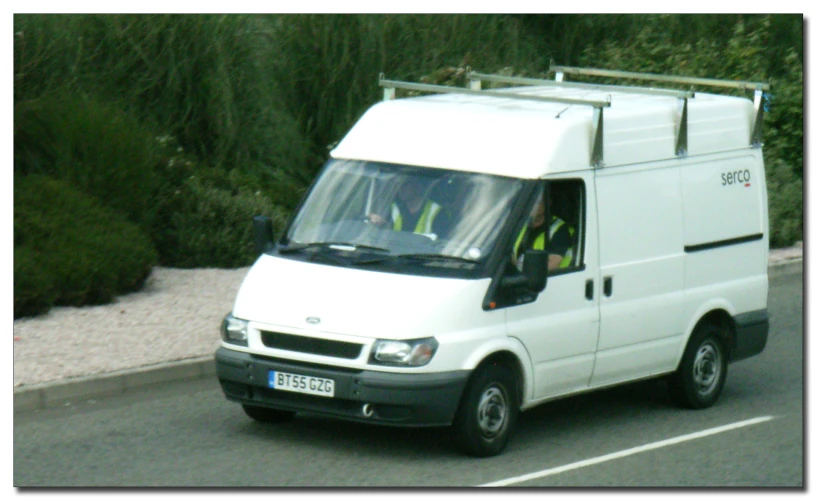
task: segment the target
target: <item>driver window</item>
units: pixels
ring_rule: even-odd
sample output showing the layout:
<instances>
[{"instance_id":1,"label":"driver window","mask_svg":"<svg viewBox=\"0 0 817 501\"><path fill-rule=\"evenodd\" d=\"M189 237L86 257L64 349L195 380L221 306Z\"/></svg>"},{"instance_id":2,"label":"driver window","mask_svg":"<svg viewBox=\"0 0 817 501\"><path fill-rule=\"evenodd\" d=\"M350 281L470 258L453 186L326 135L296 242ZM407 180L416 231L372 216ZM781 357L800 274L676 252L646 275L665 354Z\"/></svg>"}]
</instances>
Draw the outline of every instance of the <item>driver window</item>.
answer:
<instances>
[{"instance_id":1,"label":"driver window","mask_svg":"<svg viewBox=\"0 0 817 501\"><path fill-rule=\"evenodd\" d=\"M529 249L546 250L549 254L548 270L551 275L573 270L581 267L583 257L581 251L583 247L583 219L584 186L582 180L560 180L543 183L535 198L535 202L528 216L527 223L516 237L513 248L512 261L521 271L525 251Z\"/></svg>"}]
</instances>

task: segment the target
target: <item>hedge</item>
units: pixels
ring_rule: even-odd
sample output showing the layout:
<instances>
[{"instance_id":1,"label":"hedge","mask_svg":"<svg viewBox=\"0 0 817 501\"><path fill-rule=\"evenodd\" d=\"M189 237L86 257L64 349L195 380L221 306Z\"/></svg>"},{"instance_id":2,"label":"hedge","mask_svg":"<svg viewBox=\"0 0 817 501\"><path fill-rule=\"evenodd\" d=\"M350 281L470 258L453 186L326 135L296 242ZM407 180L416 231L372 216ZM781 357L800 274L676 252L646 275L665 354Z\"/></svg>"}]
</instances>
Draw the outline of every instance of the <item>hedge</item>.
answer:
<instances>
[{"instance_id":1,"label":"hedge","mask_svg":"<svg viewBox=\"0 0 817 501\"><path fill-rule=\"evenodd\" d=\"M32 175L15 179L14 192L14 318L45 313L52 306L77 306L110 302L114 296L141 288L157 261L157 254L145 232L119 214L64 182L41 175Z\"/></svg>"}]
</instances>

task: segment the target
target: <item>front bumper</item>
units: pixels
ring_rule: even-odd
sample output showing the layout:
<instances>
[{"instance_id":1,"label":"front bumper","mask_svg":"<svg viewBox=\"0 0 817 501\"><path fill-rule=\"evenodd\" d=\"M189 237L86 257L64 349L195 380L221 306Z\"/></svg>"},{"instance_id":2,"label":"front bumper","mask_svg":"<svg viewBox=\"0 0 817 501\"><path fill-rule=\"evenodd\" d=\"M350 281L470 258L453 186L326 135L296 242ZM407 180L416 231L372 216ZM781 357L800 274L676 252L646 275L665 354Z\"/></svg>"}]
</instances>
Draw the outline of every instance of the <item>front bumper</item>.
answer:
<instances>
[{"instance_id":1,"label":"front bumper","mask_svg":"<svg viewBox=\"0 0 817 501\"><path fill-rule=\"evenodd\" d=\"M294 411L305 411L321 415L353 421L399 426L444 426L451 425L470 372L465 370L437 373L408 374L349 369L296 362L259 356L219 347L215 355L217 376L227 399L245 404ZM271 389L267 385L269 371L279 371L335 380L335 396L331 398ZM373 412L368 418L363 411L363 405L368 403Z\"/></svg>"}]
</instances>

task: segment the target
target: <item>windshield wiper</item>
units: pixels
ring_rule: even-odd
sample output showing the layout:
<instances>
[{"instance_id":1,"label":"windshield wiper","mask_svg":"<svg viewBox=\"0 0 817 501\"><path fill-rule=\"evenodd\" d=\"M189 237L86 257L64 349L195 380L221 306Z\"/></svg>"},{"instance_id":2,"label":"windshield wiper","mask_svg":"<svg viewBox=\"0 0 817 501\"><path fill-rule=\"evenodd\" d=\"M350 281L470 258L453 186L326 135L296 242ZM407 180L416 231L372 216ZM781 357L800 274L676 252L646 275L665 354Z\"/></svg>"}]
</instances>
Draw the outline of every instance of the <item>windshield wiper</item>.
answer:
<instances>
[{"instance_id":1,"label":"windshield wiper","mask_svg":"<svg viewBox=\"0 0 817 501\"><path fill-rule=\"evenodd\" d=\"M478 262L471 259L448 255L434 254L410 254L390 255L374 257L369 259L363 259L353 262L357 265L363 265L376 264L388 261L393 261L402 259L405 260L425 262L447 262L464 263L472 265L478 264Z\"/></svg>"},{"instance_id":2,"label":"windshield wiper","mask_svg":"<svg viewBox=\"0 0 817 501\"><path fill-rule=\"evenodd\" d=\"M448 255L425 253L391 254L389 250L381 247L345 242L312 242L310 243L302 244L284 247L279 247L279 252L284 254L296 252L309 249L316 249L333 248L339 250L346 250L351 251L364 250L385 253L385 255L364 259L355 260L351 264L360 265L364 265L375 264L387 261L400 260L404 260L424 262L450 262L474 265L479 264L476 260L456 256Z\"/></svg>"},{"instance_id":3,"label":"windshield wiper","mask_svg":"<svg viewBox=\"0 0 817 501\"><path fill-rule=\"evenodd\" d=\"M389 253L390 251L385 248L355 243L339 242L312 242L310 243L284 247L279 247L279 252L280 252L285 254L314 248L337 248L337 250L347 250L349 251L364 250Z\"/></svg>"},{"instance_id":4,"label":"windshield wiper","mask_svg":"<svg viewBox=\"0 0 817 501\"><path fill-rule=\"evenodd\" d=\"M445 261L450 262L465 263L473 265L478 263L478 261L472 259L450 255L436 254L417 253L413 254L402 254L395 256L395 258L422 261Z\"/></svg>"}]
</instances>

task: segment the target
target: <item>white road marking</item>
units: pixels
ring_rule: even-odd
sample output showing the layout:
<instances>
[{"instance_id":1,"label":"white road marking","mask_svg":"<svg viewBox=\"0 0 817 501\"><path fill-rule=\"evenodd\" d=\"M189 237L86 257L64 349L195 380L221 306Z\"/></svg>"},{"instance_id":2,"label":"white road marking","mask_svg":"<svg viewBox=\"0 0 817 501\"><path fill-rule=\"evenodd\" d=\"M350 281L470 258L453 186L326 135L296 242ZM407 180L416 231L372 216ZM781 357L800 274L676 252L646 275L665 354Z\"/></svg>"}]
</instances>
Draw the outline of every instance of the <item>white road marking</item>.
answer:
<instances>
[{"instance_id":1,"label":"white road marking","mask_svg":"<svg viewBox=\"0 0 817 501\"><path fill-rule=\"evenodd\" d=\"M594 465L632 455L713 435L748 426L756 425L776 418L773 416L763 416L713 428L656 442L617 452L537 472L480 485L479 487L501 487L558 474L572 470Z\"/></svg>"}]
</instances>

